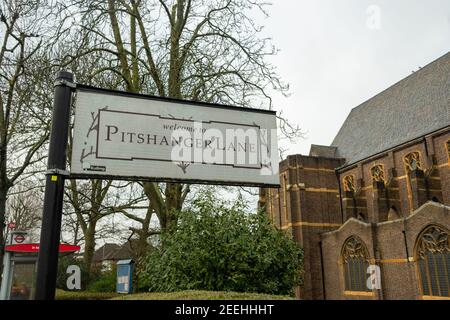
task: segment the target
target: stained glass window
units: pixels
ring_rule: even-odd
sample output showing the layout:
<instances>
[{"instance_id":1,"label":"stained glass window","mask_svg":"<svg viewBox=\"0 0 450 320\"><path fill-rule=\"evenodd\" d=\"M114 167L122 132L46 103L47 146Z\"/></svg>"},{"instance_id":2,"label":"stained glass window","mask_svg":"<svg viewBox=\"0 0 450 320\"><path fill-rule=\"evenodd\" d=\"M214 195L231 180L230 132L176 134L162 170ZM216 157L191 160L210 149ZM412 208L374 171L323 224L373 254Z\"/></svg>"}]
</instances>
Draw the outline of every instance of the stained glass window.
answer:
<instances>
[{"instance_id":1,"label":"stained glass window","mask_svg":"<svg viewBox=\"0 0 450 320\"><path fill-rule=\"evenodd\" d=\"M419 152L412 152L408 154L403 158L403 159L405 166L406 169L408 173L412 171L414 171L418 169L422 170L422 165L421 161L420 154Z\"/></svg>"},{"instance_id":2,"label":"stained glass window","mask_svg":"<svg viewBox=\"0 0 450 320\"><path fill-rule=\"evenodd\" d=\"M368 277L367 270L369 266L369 258L368 251L364 243L358 238L353 236L345 241L342 251L342 257L345 285L345 290L349 291L370 292L371 291L367 286L367 281Z\"/></svg>"},{"instance_id":3,"label":"stained glass window","mask_svg":"<svg viewBox=\"0 0 450 320\"><path fill-rule=\"evenodd\" d=\"M428 296L435 296L450 297L450 261L449 232L438 226L430 226L423 231L417 244L416 253L416 258L418 266L422 291L423 295Z\"/></svg>"},{"instance_id":4,"label":"stained glass window","mask_svg":"<svg viewBox=\"0 0 450 320\"><path fill-rule=\"evenodd\" d=\"M349 192L355 192L356 190L355 183L355 179L354 175L348 175L343 178L343 185L344 191Z\"/></svg>"},{"instance_id":5,"label":"stained glass window","mask_svg":"<svg viewBox=\"0 0 450 320\"><path fill-rule=\"evenodd\" d=\"M385 182L384 168L383 165L377 165L371 168L371 175L374 182Z\"/></svg>"}]
</instances>

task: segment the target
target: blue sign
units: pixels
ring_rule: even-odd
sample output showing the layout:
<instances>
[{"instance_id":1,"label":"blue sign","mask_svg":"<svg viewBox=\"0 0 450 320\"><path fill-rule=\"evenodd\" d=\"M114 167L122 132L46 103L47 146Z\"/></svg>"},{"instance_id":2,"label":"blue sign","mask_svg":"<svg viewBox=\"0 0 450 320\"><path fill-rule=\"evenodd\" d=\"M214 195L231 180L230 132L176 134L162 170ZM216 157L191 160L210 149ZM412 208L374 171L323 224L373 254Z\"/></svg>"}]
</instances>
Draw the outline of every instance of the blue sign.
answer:
<instances>
[{"instance_id":1,"label":"blue sign","mask_svg":"<svg viewBox=\"0 0 450 320\"><path fill-rule=\"evenodd\" d=\"M133 279L134 261L130 259L126 260L121 260L117 262L117 278L116 291L119 293L132 293L133 287Z\"/></svg>"}]
</instances>

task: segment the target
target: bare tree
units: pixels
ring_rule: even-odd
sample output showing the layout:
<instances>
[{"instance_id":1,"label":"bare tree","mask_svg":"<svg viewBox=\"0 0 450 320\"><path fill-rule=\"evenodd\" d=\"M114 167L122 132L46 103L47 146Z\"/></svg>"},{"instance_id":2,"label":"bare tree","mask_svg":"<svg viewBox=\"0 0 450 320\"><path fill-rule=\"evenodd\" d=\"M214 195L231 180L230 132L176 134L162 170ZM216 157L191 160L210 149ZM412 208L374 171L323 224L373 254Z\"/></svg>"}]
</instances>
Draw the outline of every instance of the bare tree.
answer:
<instances>
[{"instance_id":1,"label":"bare tree","mask_svg":"<svg viewBox=\"0 0 450 320\"><path fill-rule=\"evenodd\" d=\"M161 234L160 228L152 223L152 218L155 213L155 211L150 204L146 209L143 210L145 212L138 212L142 210L136 210L133 213L129 210L121 210L121 213L127 218L135 222L135 224L140 227L132 226L127 227L131 232L131 236L128 238L135 238L131 248L134 256L139 264L139 258L143 257L148 250L151 246L149 243L149 237L156 236Z\"/></svg>"},{"instance_id":2,"label":"bare tree","mask_svg":"<svg viewBox=\"0 0 450 320\"><path fill-rule=\"evenodd\" d=\"M130 189L132 183L121 183L113 184L112 180L107 181L95 179L84 181L69 180L69 185L66 191L66 196L73 210L65 213L68 214L76 214L76 222L81 230L83 236L84 250L83 262L85 263L87 270L90 270L92 263L93 255L95 251L97 228L101 220L114 214L126 210L143 208L139 204L144 200L144 196L137 194Z\"/></svg>"},{"instance_id":3,"label":"bare tree","mask_svg":"<svg viewBox=\"0 0 450 320\"><path fill-rule=\"evenodd\" d=\"M267 57L276 54L276 49L271 45L269 39L259 37L262 28L254 23L253 15L257 11L265 15L266 1L252 0L111 0L104 1L92 0L83 1L65 1L64 10L71 18L72 29L65 30L69 39L77 38L78 47L64 58L62 65L69 65L88 56L98 57L99 65L91 71L93 80L103 73L119 79L115 87L131 92L152 94L167 97L251 107L273 108L270 90L276 90L284 94L289 88L280 81L274 67L267 61ZM162 231L167 230L176 222L175 211L179 211L190 190L189 186L176 183L159 184L147 182L144 186L144 191L149 200L149 205L158 217ZM292 138L300 134L299 128L291 125L285 119L280 118L280 127L283 134Z\"/></svg>"},{"instance_id":4,"label":"bare tree","mask_svg":"<svg viewBox=\"0 0 450 320\"><path fill-rule=\"evenodd\" d=\"M50 108L50 98L47 89L40 87L49 81L43 77L46 73L46 52L42 48L42 44L47 30L47 19L48 9L43 1L3 0L0 5L0 165L0 247L4 244L3 232L5 225L5 213L8 194L11 188L27 173L27 169L42 161L40 150L48 138L49 130L48 112ZM0 251L0 260L3 254L3 246Z\"/></svg>"},{"instance_id":5,"label":"bare tree","mask_svg":"<svg viewBox=\"0 0 450 320\"><path fill-rule=\"evenodd\" d=\"M39 239L39 232L42 210L42 200L38 189L28 188L21 186L19 186L10 194L7 205L7 212L6 219L11 222L14 222L16 230L24 231L28 232L28 236L32 242ZM5 239L7 239L8 232L6 232Z\"/></svg>"}]
</instances>

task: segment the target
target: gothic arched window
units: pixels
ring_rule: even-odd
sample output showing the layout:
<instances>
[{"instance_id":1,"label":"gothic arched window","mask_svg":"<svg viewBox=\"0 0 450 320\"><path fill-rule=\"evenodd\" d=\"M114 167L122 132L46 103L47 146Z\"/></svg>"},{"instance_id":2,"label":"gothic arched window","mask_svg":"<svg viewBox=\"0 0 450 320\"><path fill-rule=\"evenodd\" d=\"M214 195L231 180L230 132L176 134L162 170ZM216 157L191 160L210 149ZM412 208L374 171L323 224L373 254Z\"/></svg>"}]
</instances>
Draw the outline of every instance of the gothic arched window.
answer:
<instances>
[{"instance_id":1,"label":"gothic arched window","mask_svg":"<svg viewBox=\"0 0 450 320\"><path fill-rule=\"evenodd\" d=\"M422 170L422 165L421 161L420 152L412 152L406 155L405 155L403 159L404 163L407 173L414 171L418 169Z\"/></svg>"},{"instance_id":2,"label":"gothic arched window","mask_svg":"<svg viewBox=\"0 0 450 320\"><path fill-rule=\"evenodd\" d=\"M345 291L350 291L369 292L371 291L367 286L367 281L368 277L367 270L369 266L369 256L367 248L361 240L355 236L352 236L345 241L341 254L344 274L345 286Z\"/></svg>"},{"instance_id":3,"label":"gothic arched window","mask_svg":"<svg viewBox=\"0 0 450 320\"><path fill-rule=\"evenodd\" d=\"M448 160L450 163L450 141L449 139L446 143L447 152L448 156Z\"/></svg>"},{"instance_id":4,"label":"gothic arched window","mask_svg":"<svg viewBox=\"0 0 450 320\"><path fill-rule=\"evenodd\" d=\"M417 262L422 292L423 296L433 296L450 297L450 236L448 230L438 226L429 226L420 234L416 247L415 257Z\"/></svg>"},{"instance_id":5,"label":"gothic arched window","mask_svg":"<svg viewBox=\"0 0 450 320\"><path fill-rule=\"evenodd\" d=\"M376 165L372 167L370 171L372 178L373 181L376 182L385 182L384 167L381 163L380 165Z\"/></svg>"},{"instance_id":6,"label":"gothic arched window","mask_svg":"<svg viewBox=\"0 0 450 320\"><path fill-rule=\"evenodd\" d=\"M356 192L355 179L354 175L348 175L343 178L343 185L344 191L349 192Z\"/></svg>"}]
</instances>

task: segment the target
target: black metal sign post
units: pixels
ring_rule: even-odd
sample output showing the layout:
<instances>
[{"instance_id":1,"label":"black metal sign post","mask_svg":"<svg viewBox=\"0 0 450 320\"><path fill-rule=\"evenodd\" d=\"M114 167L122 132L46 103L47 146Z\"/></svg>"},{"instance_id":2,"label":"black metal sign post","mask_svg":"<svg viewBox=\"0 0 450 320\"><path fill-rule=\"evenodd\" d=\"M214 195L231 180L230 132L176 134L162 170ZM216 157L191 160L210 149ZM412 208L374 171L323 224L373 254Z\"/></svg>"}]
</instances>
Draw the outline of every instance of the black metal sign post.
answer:
<instances>
[{"instance_id":1,"label":"black metal sign post","mask_svg":"<svg viewBox=\"0 0 450 320\"><path fill-rule=\"evenodd\" d=\"M62 211L64 190L64 181L68 173L66 173L66 154L70 116L70 106L72 91L75 86L73 82L73 74L62 71L58 73L55 84L53 112L49 149L44 202L43 213L38 261L35 300L53 300L55 296L55 289L57 273L58 256L61 228Z\"/></svg>"}]
</instances>

